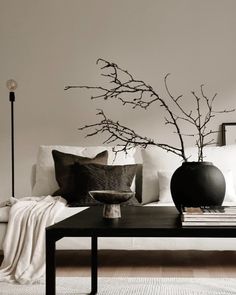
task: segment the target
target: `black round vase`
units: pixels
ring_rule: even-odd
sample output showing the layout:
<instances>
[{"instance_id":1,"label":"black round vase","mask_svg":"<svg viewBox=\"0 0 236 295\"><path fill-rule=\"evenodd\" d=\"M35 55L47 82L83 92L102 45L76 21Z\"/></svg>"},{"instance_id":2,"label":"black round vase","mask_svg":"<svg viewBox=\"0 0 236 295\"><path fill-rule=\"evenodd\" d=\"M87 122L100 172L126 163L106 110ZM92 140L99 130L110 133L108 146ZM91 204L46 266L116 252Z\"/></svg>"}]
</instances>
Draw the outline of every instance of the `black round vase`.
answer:
<instances>
[{"instance_id":1,"label":"black round vase","mask_svg":"<svg viewBox=\"0 0 236 295\"><path fill-rule=\"evenodd\" d=\"M224 199L226 186L224 177L221 171L215 166L210 162L185 162L173 173L171 180L171 192L172 198L178 211L181 212L183 207L215 206L221 205Z\"/></svg>"}]
</instances>

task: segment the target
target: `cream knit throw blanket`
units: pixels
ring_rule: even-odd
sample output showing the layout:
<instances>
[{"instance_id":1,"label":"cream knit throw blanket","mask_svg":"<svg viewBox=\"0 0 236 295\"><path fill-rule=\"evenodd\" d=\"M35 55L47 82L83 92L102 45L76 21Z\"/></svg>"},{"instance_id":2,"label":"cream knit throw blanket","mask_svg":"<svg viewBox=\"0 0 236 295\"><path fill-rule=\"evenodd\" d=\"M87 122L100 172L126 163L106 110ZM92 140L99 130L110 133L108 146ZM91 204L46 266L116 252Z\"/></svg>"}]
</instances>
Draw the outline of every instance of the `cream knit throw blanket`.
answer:
<instances>
[{"instance_id":1,"label":"cream knit throw blanket","mask_svg":"<svg viewBox=\"0 0 236 295\"><path fill-rule=\"evenodd\" d=\"M11 198L7 205L11 205L7 230L3 245L4 259L0 269L0 281L15 282L22 284L29 284L33 283L45 274L45 228L48 226L53 224L56 217L66 206L66 200L60 197L45 196L43 197L30 197L19 199Z\"/></svg>"}]
</instances>

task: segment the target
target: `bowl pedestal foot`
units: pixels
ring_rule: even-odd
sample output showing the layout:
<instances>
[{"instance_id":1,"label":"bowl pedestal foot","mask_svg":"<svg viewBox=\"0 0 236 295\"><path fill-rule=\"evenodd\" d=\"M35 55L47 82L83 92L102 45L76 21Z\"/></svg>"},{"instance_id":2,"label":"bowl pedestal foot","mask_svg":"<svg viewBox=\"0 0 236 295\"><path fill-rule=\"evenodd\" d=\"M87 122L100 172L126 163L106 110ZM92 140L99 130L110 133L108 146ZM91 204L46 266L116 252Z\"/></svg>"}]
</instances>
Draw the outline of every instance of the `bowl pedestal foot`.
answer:
<instances>
[{"instance_id":1,"label":"bowl pedestal foot","mask_svg":"<svg viewBox=\"0 0 236 295\"><path fill-rule=\"evenodd\" d=\"M121 215L120 204L105 204L103 208L103 217L106 218L121 218Z\"/></svg>"}]
</instances>

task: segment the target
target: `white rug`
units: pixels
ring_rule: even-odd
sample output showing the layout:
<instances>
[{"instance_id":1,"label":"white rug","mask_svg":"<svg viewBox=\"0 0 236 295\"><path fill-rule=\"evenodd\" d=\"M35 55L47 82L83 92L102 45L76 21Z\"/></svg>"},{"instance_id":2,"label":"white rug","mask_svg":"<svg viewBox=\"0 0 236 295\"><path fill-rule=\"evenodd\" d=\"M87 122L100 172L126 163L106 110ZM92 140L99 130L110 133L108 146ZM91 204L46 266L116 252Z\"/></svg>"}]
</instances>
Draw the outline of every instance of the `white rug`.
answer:
<instances>
[{"instance_id":1,"label":"white rug","mask_svg":"<svg viewBox=\"0 0 236 295\"><path fill-rule=\"evenodd\" d=\"M98 295L153 295L157 294L164 295L236 295L236 279L230 278L113 278L107 277L105 278L99 278L98 285ZM91 285L90 278L58 277L57 282L56 295L80 295L89 294ZM0 282L0 295L45 295L45 290L44 279L41 283L33 285L21 285L11 284Z\"/></svg>"}]
</instances>

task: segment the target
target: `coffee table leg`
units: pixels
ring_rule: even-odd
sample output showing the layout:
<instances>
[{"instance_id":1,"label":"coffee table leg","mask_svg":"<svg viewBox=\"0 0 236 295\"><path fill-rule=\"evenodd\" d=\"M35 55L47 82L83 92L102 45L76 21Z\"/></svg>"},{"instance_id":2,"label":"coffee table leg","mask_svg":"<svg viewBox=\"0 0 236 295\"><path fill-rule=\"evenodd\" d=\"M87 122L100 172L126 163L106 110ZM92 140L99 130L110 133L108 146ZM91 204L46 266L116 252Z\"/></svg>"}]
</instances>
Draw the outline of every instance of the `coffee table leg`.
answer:
<instances>
[{"instance_id":1,"label":"coffee table leg","mask_svg":"<svg viewBox=\"0 0 236 295\"><path fill-rule=\"evenodd\" d=\"M55 295L55 271L55 240L48 236L50 235L46 232L46 295Z\"/></svg>"},{"instance_id":2,"label":"coffee table leg","mask_svg":"<svg viewBox=\"0 0 236 295\"><path fill-rule=\"evenodd\" d=\"M91 290L91 294L97 294L97 238L96 236L92 236L91 241Z\"/></svg>"}]
</instances>

